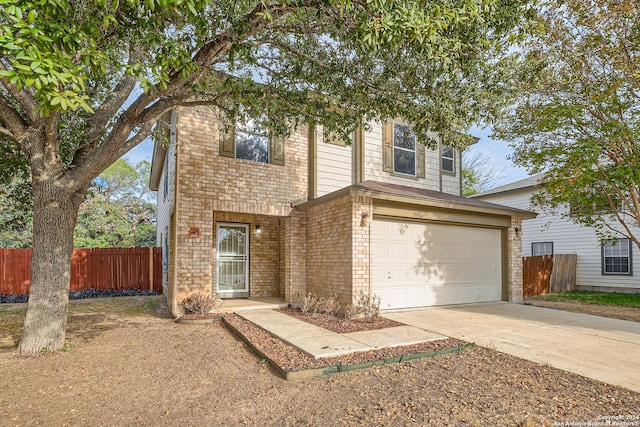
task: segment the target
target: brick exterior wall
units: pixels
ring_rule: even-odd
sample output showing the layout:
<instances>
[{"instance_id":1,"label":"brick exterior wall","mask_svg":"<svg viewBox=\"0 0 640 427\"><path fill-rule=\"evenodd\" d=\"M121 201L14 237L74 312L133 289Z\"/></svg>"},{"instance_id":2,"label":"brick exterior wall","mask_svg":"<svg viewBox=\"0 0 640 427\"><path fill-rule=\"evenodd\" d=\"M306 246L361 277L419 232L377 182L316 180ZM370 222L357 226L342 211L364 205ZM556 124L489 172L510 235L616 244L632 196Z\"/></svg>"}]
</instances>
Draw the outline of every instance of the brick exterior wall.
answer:
<instances>
[{"instance_id":1,"label":"brick exterior wall","mask_svg":"<svg viewBox=\"0 0 640 427\"><path fill-rule=\"evenodd\" d=\"M282 249L285 256L283 275L284 282L282 285L284 299L292 304L300 304L307 293L307 250L308 246L307 237L307 216L304 211L294 210L289 217L285 218L285 224L283 231Z\"/></svg>"},{"instance_id":2,"label":"brick exterior wall","mask_svg":"<svg viewBox=\"0 0 640 427\"><path fill-rule=\"evenodd\" d=\"M347 195L307 209L307 291L317 295L329 296L335 294L341 304L350 303L352 291L351 281L352 277L352 215L351 196Z\"/></svg>"},{"instance_id":3,"label":"brick exterior wall","mask_svg":"<svg viewBox=\"0 0 640 427\"><path fill-rule=\"evenodd\" d=\"M360 288L369 293L371 284L370 233L370 224L372 213L372 203L370 198L351 195L350 194L307 209L307 292L325 296L336 295L340 304L352 304L354 296Z\"/></svg>"},{"instance_id":4,"label":"brick exterior wall","mask_svg":"<svg viewBox=\"0 0 640 427\"><path fill-rule=\"evenodd\" d=\"M178 311L177 304L185 297L196 292L210 293L215 289L216 251L215 221L241 222L251 224L250 249L250 296L278 296L284 286L282 253L278 264L278 237L282 230L277 224L276 216L286 217L292 213L291 203L296 200L306 199L307 185L308 144L306 127L299 128L285 143L285 165L281 166L219 156L219 133L216 114L211 107L179 108L176 130L176 139L178 144L177 209L176 215L177 239L172 245L177 255L174 289L175 297L172 310L176 315ZM200 230L199 238L191 238L188 231L193 226ZM254 237L256 223L263 225L263 235Z\"/></svg>"},{"instance_id":5,"label":"brick exterior wall","mask_svg":"<svg viewBox=\"0 0 640 427\"><path fill-rule=\"evenodd\" d=\"M356 296L359 290L361 290L370 295L372 294L371 269L371 246L370 242L371 232L371 222L373 214L373 201L371 198L359 196L351 196L352 220L352 245L353 249L352 254L352 299Z\"/></svg>"},{"instance_id":6,"label":"brick exterior wall","mask_svg":"<svg viewBox=\"0 0 640 427\"><path fill-rule=\"evenodd\" d=\"M507 230L508 264L508 302L523 304L523 279L522 252L521 231L516 234L515 228L522 230L522 217L511 217L511 227Z\"/></svg>"}]
</instances>

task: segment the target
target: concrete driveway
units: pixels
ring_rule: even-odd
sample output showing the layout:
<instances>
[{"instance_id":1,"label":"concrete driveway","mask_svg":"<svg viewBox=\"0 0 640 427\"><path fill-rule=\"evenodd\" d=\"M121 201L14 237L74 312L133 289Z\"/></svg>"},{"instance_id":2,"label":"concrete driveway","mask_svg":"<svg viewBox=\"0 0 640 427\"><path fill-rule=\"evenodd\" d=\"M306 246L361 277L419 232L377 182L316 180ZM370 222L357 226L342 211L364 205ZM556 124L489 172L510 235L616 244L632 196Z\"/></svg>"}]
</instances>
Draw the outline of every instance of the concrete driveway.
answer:
<instances>
[{"instance_id":1,"label":"concrete driveway","mask_svg":"<svg viewBox=\"0 0 640 427\"><path fill-rule=\"evenodd\" d=\"M579 374L594 379L640 392L640 323L537 307L500 302L492 303L439 307L412 310L383 312L385 317L443 335L471 342L519 357Z\"/></svg>"}]
</instances>

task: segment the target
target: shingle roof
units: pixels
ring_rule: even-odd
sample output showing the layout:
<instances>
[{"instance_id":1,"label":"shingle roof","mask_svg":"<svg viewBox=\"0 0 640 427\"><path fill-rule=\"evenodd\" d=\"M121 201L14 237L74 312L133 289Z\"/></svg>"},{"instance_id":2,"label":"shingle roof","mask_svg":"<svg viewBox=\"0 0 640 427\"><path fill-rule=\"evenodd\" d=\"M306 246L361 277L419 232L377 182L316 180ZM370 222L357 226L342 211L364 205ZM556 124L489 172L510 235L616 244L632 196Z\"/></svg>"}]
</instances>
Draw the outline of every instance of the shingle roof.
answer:
<instances>
[{"instance_id":1,"label":"shingle roof","mask_svg":"<svg viewBox=\"0 0 640 427\"><path fill-rule=\"evenodd\" d=\"M474 198L501 193L503 193L531 188L535 188L541 185L545 175L541 173L507 184L470 196L470 197Z\"/></svg>"}]
</instances>

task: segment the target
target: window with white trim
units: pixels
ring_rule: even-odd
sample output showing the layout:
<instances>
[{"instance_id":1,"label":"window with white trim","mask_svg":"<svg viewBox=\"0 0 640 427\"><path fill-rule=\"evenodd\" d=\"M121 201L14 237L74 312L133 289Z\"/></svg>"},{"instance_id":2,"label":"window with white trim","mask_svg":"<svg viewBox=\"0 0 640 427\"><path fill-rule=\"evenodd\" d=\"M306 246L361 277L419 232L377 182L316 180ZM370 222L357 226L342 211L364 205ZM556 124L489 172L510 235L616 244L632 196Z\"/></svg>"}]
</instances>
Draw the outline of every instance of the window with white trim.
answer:
<instances>
[{"instance_id":1,"label":"window with white trim","mask_svg":"<svg viewBox=\"0 0 640 427\"><path fill-rule=\"evenodd\" d=\"M617 239L603 240L602 245L602 255L601 259L602 265L602 275L632 275L632 249L630 239L624 238Z\"/></svg>"},{"instance_id":2,"label":"window with white trim","mask_svg":"<svg viewBox=\"0 0 640 427\"><path fill-rule=\"evenodd\" d=\"M393 172L414 176L416 175L416 137L410 126L398 123L393 123Z\"/></svg>"},{"instance_id":3,"label":"window with white trim","mask_svg":"<svg viewBox=\"0 0 640 427\"><path fill-rule=\"evenodd\" d=\"M553 255L553 242L532 242L531 251L532 256Z\"/></svg>"},{"instance_id":4,"label":"window with white trim","mask_svg":"<svg viewBox=\"0 0 640 427\"><path fill-rule=\"evenodd\" d=\"M455 151L454 147L446 145L442 145L441 152L441 156L442 158L441 163L442 171L451 173L455 173Z\"/></svg>"}]
</instances>

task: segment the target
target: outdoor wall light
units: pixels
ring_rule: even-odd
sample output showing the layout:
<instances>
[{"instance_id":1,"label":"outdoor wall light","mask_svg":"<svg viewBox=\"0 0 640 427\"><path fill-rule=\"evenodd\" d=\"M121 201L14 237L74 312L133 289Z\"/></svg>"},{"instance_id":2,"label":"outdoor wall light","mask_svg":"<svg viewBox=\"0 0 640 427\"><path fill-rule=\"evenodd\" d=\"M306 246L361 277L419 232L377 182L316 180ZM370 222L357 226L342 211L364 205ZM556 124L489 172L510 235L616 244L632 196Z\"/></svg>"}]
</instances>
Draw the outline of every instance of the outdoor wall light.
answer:
<instances>
[{"instance_id":1,"label":"outdoor wall light","mask_svg":"<svg viewBox=\"0 0 640 427\"><path fill-rule=\"evenodd\" d=\"M521 228L520 228L516 226L514 229L516 237L520 237L522 231Z\"/></svg>"},{"instance_id":2,"label":"outdoor wall light","mask_svg":"<svg viewBox=\"0 0 640 427\"><path fill-rule=\"evenodd\" d=\"M367 224L367 220L369 216L368 212L363 211L361 214L361 221L360 225L361 227L365 227Z\"/></svg>"},{"instance_id":3,"label":"outdoor wall light","mask_svg":"<svg viewBox=\"0 0 640 427\"><path fill-rule=\"evenodd\" d=\"M256 234L261 234L262 230L261 225L257 225L256 224L255 229Z\"/></svg>"}]
</instances>

